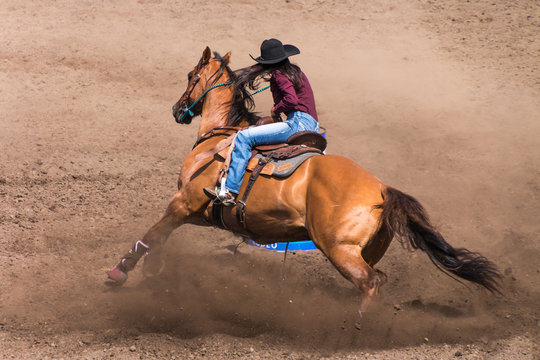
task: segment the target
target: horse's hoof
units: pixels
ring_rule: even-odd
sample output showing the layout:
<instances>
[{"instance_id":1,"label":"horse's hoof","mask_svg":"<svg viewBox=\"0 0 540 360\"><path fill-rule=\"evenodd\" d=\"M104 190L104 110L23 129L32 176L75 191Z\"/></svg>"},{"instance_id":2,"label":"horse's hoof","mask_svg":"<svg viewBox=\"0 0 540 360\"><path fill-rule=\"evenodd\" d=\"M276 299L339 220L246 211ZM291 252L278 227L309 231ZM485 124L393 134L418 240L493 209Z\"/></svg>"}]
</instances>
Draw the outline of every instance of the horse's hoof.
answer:
<instances>
[{"instance_id":1,"label":"horse's hoof","mask_svg":"<svg viewBox=\"0 0 540 360\"><path fill-rule=\"evenodd\" d=\"M107 273L108 279L112 280L113 281L115 285L121 285L127 280L128 276L127 274L116 266L115 267L108 271Z\"/></svg>"}]
</instances>

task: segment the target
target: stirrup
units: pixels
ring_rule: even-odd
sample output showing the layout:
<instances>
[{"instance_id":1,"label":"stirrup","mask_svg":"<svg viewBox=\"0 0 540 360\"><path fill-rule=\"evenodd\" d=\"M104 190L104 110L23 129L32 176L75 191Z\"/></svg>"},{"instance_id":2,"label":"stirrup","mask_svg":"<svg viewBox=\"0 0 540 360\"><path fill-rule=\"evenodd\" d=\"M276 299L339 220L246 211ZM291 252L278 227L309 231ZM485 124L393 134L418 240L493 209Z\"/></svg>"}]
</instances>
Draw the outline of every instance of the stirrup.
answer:
<instances>
[{"instance_id":1,"label":"stirrup","mask_svg":"<svg viewBox=\"0 0 540 360\"><path fill-rule=\"evenodd\" d=\"M217 188L213 189L205 187L203 190L206 195L212 199L217 199L225 206L232 206L236 204L235 200L236 196L232 193L230 191L226 190L223 192L217 190Z\"/></svg>"},{"instance_id":2,"label":"stirrup","mask_svg":"<svg viewBox=\"0 0 540 360\"><path fill-rule=\"evenodd\" d=\"M208 188L207 187L203 188L204 193L209 197L209 198L214 199L218 198L218 192L214 189Z\"/></svg>"},{"instance_id":3,"label":"stirrup","mask_svg":"<svg viewBox=\"0 0 540 360\"><path fill-rule=\"evenodd\" d=\"M220 193L218 197L220 200L223 206L232 206L236 205L236 196L232 193L229 191L225 191L224 195L223 195Z\"/></svg>"}]
</instances>

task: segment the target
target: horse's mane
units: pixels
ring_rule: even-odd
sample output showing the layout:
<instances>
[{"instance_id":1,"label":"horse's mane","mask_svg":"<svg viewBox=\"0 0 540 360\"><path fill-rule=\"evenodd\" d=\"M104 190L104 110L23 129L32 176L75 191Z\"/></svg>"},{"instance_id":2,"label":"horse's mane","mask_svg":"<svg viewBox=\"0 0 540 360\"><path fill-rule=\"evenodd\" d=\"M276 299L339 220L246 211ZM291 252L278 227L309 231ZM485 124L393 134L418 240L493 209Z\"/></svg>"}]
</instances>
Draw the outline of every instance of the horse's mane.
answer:
<instances>
[{"instance_id":1,"label":"horse's mane","mask_svg":"<svg viewBox=\"0 0 540 360\"><path fill-rule=\"evenodd\" d=\"M245 69L242 69L236 72L231 70L229 66L225 65L225 61L219 53L214 52L214 58L220 61L221 65L216 74L216 79L218 79L225 70L234 84L233 97L231 101L225 105L230 105L230 108L227 119L227 126L238 126L243 121L247 121L250 125L254 125L260 118L256 113L252 111L254 108L254 101L249 91L246 87L246 83L242 83L240 75L244 73Z\"/></svg>"}]
</instances>

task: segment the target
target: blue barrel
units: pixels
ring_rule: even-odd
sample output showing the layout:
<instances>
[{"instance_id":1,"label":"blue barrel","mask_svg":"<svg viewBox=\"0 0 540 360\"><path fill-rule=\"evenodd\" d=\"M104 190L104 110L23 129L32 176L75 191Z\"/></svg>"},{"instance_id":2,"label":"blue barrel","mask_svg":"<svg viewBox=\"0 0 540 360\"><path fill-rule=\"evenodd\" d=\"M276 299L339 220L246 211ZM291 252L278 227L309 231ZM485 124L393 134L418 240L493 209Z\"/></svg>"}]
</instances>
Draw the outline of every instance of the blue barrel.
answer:
<instances>
[{"instance_id":1,"label":"blue barrel","mask_svg":"<svg viewBox=\"0 0 540 360\"><path fill-rule=\"evenodd\" d=\"M287 248L287 242L279 242L271 244L266 245L262 245L257 243L251 239L247 239L247 243L250 245L269 250L280 252L285 252L286 248L289 251L305 251L317 249L315 245L311 240L307 240L294 242L289 242Z\"/></svg>"}]
</instances>

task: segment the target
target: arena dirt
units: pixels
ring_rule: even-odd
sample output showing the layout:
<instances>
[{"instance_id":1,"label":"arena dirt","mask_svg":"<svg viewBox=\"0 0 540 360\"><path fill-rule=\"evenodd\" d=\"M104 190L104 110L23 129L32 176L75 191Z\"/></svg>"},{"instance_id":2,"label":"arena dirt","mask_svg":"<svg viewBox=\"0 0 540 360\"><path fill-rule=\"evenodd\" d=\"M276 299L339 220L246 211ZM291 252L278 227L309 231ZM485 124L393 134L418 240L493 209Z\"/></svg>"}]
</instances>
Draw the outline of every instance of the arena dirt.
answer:
<instances>
[{"instance_id":1,"label":"arena dirt","mask_svg":"<svg viewBox=\"0 0 540 360\"><path fill-rule=\"evenodd\" d=\"M228 359L235 358L258 359L540 359L540 210L540 79L540 7L536 1L382 1L378 2L289 0L207 2L160 0L91 2L6 0L1 2L0 100L0 359ZM167 244L167 264L162 277L144 280L139 268L131 273L128 283L119 290L104 286L105 272L157 221L176 189L177 172L195 140L198 121L187 127L174 123L170 109L185 88L187 72L195 65L206 45L223 54L232 50L232 68L250 65L262 39L276 37L300 47L303 53L293 58L309 76L315 92L321 123L328 130L329 152L350 157L387 183L420 199L450 244L480 252L496 263L503 274L503 296L495 296L468 284L461 284L439 272L421 252L409 253L395 241L379 265L389 278L377 301L362 320L357 316L358 294L317 251L288 253L285 265L283 255L242 244L234 253L239 238L217 229L186 226L173 233ZM270 112L270 94L263 93L257 96L257 109L263 114Z\"/></svg>"}]
</instances>

